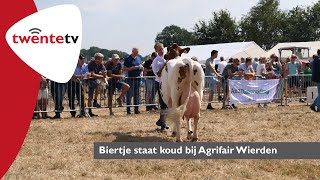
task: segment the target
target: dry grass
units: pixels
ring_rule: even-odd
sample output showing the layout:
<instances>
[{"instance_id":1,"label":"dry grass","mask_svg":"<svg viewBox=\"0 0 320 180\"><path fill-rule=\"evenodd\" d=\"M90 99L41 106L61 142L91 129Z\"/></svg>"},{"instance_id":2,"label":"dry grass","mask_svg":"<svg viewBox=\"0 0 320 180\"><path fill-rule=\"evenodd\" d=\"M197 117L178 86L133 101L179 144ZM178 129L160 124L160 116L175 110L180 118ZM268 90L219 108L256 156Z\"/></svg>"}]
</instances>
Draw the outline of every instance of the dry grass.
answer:
<instances>
[{"instance_id":1,"label":"dry grass","mask_svg":"<svg viewBox=\"0 0 320 180\"><path fill-rule=\"evenodd\" d=\"M116 109L116 117L109 117L106 109L93 110L101 117L89 119L69 119L69 113L63 113L64 119L58 121L48 120L36 120L32 122L24 144L15 162L3 179L104 179L108 180L117 179L203 179L207 180L218 179L320 179L320 161L312 160L93 160L93 142L101 142L174 141L169 137L169 133L160 133L155 130L155 123L159 114L144 112L140 115L126 116L124 109ZM202 111L200 122L200 141L209 142L224 142L228 141L243 142L299 142L320 141L320 132L318 128L320 124L320 115L310 111L308 107L303 106L278 107L274 105L265 109L258 109L254 106L242 106L238 111L224 110ZM183 137L186 138L186 123L183 123Z\"/></svg>"}]
</instances>

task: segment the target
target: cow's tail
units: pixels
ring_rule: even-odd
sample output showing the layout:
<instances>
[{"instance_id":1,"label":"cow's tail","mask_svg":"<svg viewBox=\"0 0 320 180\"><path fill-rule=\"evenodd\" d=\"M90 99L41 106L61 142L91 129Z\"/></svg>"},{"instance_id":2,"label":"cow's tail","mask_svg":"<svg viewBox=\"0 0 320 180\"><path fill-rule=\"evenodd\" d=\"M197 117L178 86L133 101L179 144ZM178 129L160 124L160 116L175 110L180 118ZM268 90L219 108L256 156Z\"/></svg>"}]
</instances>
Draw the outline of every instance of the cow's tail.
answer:
<instances>
[{"instance_id":1,"label":"cow's tail","mask_svg":"<svg viewBox=\"0 0 320 180\"><path fill-rule=\"evenodd\" d=\"M185 110L186 112L186 107L188 102L187 100L185 103L180 106L176 108L172 108L168 109L167 118L168 121L170 122L174 122L176 120L180 120L181 117L183 117Z\"/></svg>"}]
</instances>

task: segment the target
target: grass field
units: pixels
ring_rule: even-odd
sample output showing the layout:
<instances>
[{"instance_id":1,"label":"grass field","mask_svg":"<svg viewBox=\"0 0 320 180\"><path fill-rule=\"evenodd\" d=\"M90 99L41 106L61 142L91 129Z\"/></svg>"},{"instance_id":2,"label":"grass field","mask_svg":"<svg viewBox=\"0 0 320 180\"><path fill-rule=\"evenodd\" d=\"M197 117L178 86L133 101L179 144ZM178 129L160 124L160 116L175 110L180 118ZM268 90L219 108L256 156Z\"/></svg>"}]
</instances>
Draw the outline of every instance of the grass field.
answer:
<instances>
[{"instance_id":1,"label":"grass field","mask_svg":"<svg viewBox=\"0 0 320 180\"><path fill-rule=\"evenodd\" d=\"M71 119L69 113L63 113L63 120L33 120L22 148L14 163L3 179L124 179L203 179L207 180L222 179L320 179L320 161L316 160L93 160L93 142L146 142L175 141L169 136L171 132L161 133L156 130L155 122L158 117L158 113L148 113L143 111L140 115L127 116L124 108L115 110L116 117L109 117L107 109L94 109L93 111L101 116L90 119ZM201 142L320 142L320 114L314 113L306 106L299 105L286 107L277 107L274 103L271 107L259 109L255 106L240 106L239 111L223 110L202 111L199 126L199 137ZM182 137L186 140L186 122L183 123Z\"/></svg>"}]
</instances>

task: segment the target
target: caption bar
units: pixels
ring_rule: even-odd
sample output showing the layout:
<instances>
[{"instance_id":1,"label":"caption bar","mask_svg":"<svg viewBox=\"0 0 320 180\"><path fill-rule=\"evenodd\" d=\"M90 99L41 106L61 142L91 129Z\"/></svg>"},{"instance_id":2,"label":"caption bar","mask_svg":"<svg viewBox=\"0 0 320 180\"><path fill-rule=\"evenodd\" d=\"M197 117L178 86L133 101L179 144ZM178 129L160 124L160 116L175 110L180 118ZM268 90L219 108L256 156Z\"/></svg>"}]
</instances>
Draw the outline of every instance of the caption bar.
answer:
<instances>
[{"instance_id":1,"label":"caption bar","mask_svg":"<svg viewBox=\"0 0 320 180\"><path fill-rule=\"evenodd\" d=\"M110 143L102 142L96 142L94 145L94 159L320 159L320 143L303 143L299 142L295 143L286 143L282 142L272 143L265 143L259 142L255 143L247 142L243 143L233 142L200 142L194 143L188 142L184 143L162 142L108 142Z\"/></svg>"}]
</instances>

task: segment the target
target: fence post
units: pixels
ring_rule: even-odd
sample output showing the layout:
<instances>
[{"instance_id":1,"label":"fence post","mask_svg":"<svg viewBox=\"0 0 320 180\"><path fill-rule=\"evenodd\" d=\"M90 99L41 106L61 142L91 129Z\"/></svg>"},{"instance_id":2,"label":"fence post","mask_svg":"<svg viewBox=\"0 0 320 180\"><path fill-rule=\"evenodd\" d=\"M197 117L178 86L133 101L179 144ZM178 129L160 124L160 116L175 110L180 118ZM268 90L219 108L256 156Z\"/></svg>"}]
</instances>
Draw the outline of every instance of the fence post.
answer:
<instances>
[{"instance_id":1,"label":"fence post","mask_svg":"<svg viewBox=\"0 0 320 180\"><path fill-rule=\"evenodd\" d=\"M85 103L87 92L87 85L85 82L83 86L81 81L80 83L83 89L83 95L84 107L85 113L88 118L92 118L91 117L88 112L87 109L87 104Z\"/></svg>"},{"instance_id":2,"label":"fence post","mask_svg":"<svg viewBox=\"0 0 320 180\"><path fill-rule=\"evenodd\" d=\"M285 106L288 106L288 94L287 96L288 88L288 77L286 77L285 80L284 84L285 86Z\"/></svg>"}]
</instances>

